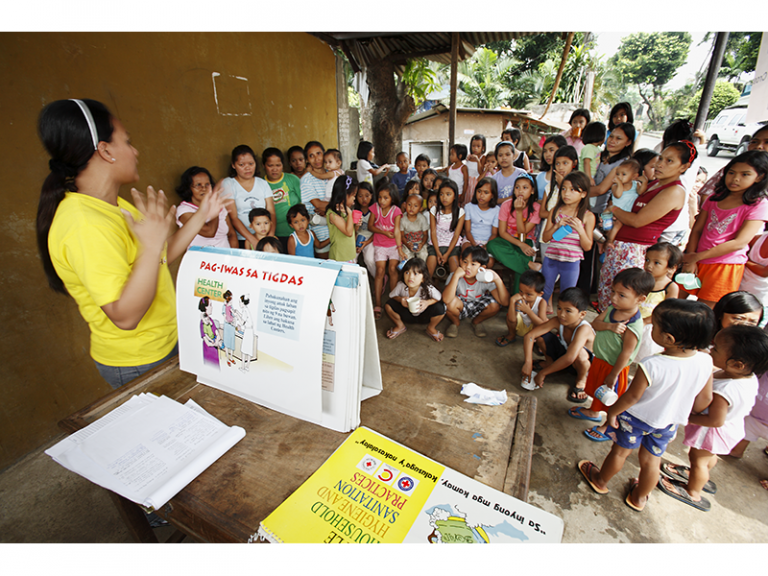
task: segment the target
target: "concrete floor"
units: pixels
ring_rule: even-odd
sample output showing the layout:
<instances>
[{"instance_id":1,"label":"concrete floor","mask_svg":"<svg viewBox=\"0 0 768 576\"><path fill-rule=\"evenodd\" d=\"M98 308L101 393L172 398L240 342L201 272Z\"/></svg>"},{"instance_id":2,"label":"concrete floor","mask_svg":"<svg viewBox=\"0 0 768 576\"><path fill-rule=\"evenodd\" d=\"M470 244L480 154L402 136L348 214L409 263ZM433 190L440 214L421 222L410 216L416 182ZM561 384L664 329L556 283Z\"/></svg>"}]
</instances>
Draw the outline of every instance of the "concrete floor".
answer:
<instances>
[{"instance_id":1,"label":"concrete floor","mask_svg":"<svg viewBox=\"0 0 768 576\"><path fill-rule=\"evenodd\" d=\"M565 524L564 543L652 542L669 543L768 543L768 493L757 480L768 477L768 459L762 452L766 442L753 443L742 460L723 457L711 474L719 489L712 498L712 510L706 514L677 501L656 490L642 514L624 505L627 482L639 472L636 454L629 458L625 467L612 481L609 495L595 495L575 468L580 459L590 459L600 464L609 451L610 443L593 443L580 434L586 423L568 417L565 412L572 405L564 398L573 376L562 374L550 378L543 389L529 393L519 388L519 371L523 360L521 342L499 349L493 339L507 330L502 315L487 321L488 336L478 339L467 322L462 322L458 338L435 344L417 325L395 340L387 340L385 333L392 323L385 317L377 323L381 359L519 394L536 394L538 405L529 502L563 518ZM42 452L47 446L32 453L0 474L0 543L131 543L131 538L105 491L58 465ZM671 444L665 458L677 464L688 464L680 434ZM163 542L173 531L164 527L156 532ZM444 332L448 320L439 325Z\"/></svg>"}]
</instances>

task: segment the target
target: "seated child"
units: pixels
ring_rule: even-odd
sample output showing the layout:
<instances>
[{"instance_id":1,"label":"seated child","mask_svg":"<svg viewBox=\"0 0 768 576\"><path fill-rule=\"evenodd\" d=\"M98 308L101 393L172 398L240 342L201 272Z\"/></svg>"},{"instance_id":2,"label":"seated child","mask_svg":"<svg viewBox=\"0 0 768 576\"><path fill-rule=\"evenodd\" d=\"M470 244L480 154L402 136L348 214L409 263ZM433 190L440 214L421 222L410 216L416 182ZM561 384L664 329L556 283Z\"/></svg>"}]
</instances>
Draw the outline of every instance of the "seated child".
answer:
<instances>
[{"instance_id":1,"label":"seated child","mask_svg":"<svg viewBox=\"0 0 768 576\"><path fill-rule=\"evenodd\" d=\"M344 173L342 169L342 157L340 151L336 149L329 149L324 154L324 165L325 173L321 179L326 179L326 190L324 199L326 202L330 201L333 187L337 177L343 175Z\"/></svg>"},{"instance_id":2,"label":"seated child","mask_svg":"<svg viewBox=\"0 0 768 576\"><path fill-rule=\"evenodd\" d=\"M717 455L727 455L745 436L745 419L754 405L758 389L757 373L764 374L768 369L768 335L755 326L736 325L719 331L714 338L714 344L710 351L712 362L718 370L713 375L713 395L711 403L705 410L690 415L685 431L684 445L689 447L690 468L666 463L662 467L662 475L657 487L670 496L703 511L708 511L711 505L701 492L715 493L716 487L709 480L709 472L717 462Z\"/></svg>"},{"instance_id":3,"label":"seated child","mask_svg":"<svg viewBox=\"0 0 768 576\"><path fill-rule=\"evenodd\" d=\"M700 413L712 400L712 359L708 354L698 351L709 346L714 329L714 316L706 305L699 302L671 299L658 304L653 313L654 341L664 348L664 353L645 358L638 363L639 368L628 390L608 410L608 436L614 443L609 454L600 468L588 460L579 461L577 468L597 494L608 494L607 484L622 468L628 456L639 446L640 477L630 480L624 503L636 511L642 511L659 478L661 458L668 444L674 437L678 425L687 423L691 411Z\"/></svg>"},{"instance_id":4,"label":"seated child","mask_svg":"<svg viewBox=\"0 0 768 576\"><path fill-rule=\"evenodd\" d=\"M288 254L312 258L316 257L314 253L315 248L322 248L330 243L330 238L322 241L318 240L314 234L309 228L309 214L304 204L298 204L291 207L286 214L286 218L289 224L294 231L288 239Z\"/></svg>"},{"instance_id":5,"label":"seated child","mask_svg":"<svg viewBox=\"0 0 768 576\"><path fill-rule=\"evenodd\" d=\"M416 158L414 165L417 177L421 180L425 171L430 168L431 161L428 155L424 154L419 154Z\"/></svg>"},{"instance_id":6,"label":"seated child","mask_svg":"<svg viewBox=\"0 0 768 576\"><path fill-rule=\"evenodd\" d=\"M279 240L275 237L270 236L266 236L259 241L255 248L256 251L266 252L273 253L283 253L282 246Z\"/></svg>"},{"instance_id":7,"label":"seated child","mask_svg":"<svg viewBox=\"0 0 768 576\"><path fill-rule=\"evenodd\" d=\"M631 212L637 197L645 192L647 185L638 181L642 172L642 168L639 162L633 159L627 159L618 166L611 189L612 191L612 201L613 205L624 211Z\"/></svg>"},{"instance_id":8,"label":"seated child","mask_svg":"<svg viewBox=\"0 0 768 576\"><path fill-rule=\"evenodd\" d=\"M655 285L654 277L640 268L629 268L616 275L613 281L611 291L611 305L593 321L592 325L596 332L593 349L595 356L588 374L585 389L569 395L570 402L584 403L589 395L593 398L590 409L575 407L568 410L568 415L574 418L596 422L601 420L600 412L607 410L606 406L594 396L596 390L604 384L610 387L620 396L627 390L629 366L635 358L642 334L643 324L639 308ZM606 424L583 431L590 440L601 442L609 439L605 434Z\"/></svg>"},{"instance_id":9,"label":"seated child","mask_svg":"<svg viewBox=\"0 0 768 576\"><path fill-rule=\"evenodd\" d=\"M498 167L496 155L495 150L491 150L486 153L485 158L485 162L483 166L483 172L479 175L478 180L488 177L492 177L497 171Z\"/></svg>"},{"instance_id":10,"label":"seated child","mask_svg":"<svg viewBox=\"0 0 768 576\"><path fill-rule=\"evenodd\" d=\"M254 208L249 213L249 220L251 224L251 230L253 231L257 241L261 241L263 238L268 237L271 227L271 216L269 212L266 208ZM246 240L246 248L250 250L257 250L257 247Z\"/></svg>"},{"instance_id":11,"label":"seated child","mask_svg":"<svg viewBox=\"0 0 768 576\"><path fill-rule=\"evenodd\" d=\"M661 352L662 348L654 343L652 337L652 311L661 301L671 298L678 298L679 291L678 286L672 279L682 259L682 253L678 247L666 242L660 242L648 248L646 252L645 265L645 271L651 274L655 281L654 287L640 308L644 326L640 345L636 358L641 359Z\"/></svg>"},{"instance_id":12,"label":"seated child","mask_svg":"<svg viewBox=\"0 0 768 576\"><path fill-rule=\"evenodd\" d=\"M423 201L420 195L411 195L406 198L405 205L405 214L400 220L400 225L402 245L402 250L407 261L416 256L426 262L427 256L427 244L430 228L430 223L425 213L421 211Z\"/></svg>"},{"instance_id":13,"label":"seated child","mask_svg":"<svg viewBox=\"0 0 768 576\"><path fill-rule=\"evenodd\" d=\"M410 166L410 162L408 154L401 151L396 158L396 164L399 170L391 175L391 181L397 185L401 198L405 193L405 186L417 173L415 169Z\"/></svg>"},{"instance_id":14,"label":"seated child","mask_svg":"<svg viewBox=\"0 0 768 576\"><path fill-rule=\"evenodd\" d=\"M575 394L584 387L593 355L592 351L595 333L592 327L585 318L589 302L587 298L579 288L573 287L563 291L558 300L556 317L542 322L524 336L524 348L525 360L522 370L522 378L529 381L534 365L532 357L534 341L546 359L537 369L537 374L533 380L537 389L542 386L547 375L572 367L577 376L575 385L571 389L571 394ZM538 298L544 305L545 313L546 303L541 296L543 292L543 279L542 277ZM531 271L523 274L541 274ZM521 291L524 286L521 278ZM558 334L552 333L553 328Z\"/></svg>"},{"instance_id":15,"label":"seated child","mask_svg":"<svg viewBox=\"0 0 768 576\"><path fill-rule=\"evenodd\" d=\"M497 314L501 307L509 305L509 294L502 280L496 272L484 268L487 264L489 256L484 247L470 246L463 250L459 267L446 278L446 286L443 292L443 300L446 304L448 317L451 323L445 335L454 339L458 334L458 326L461 319L471 318L476 337L485 337L487 333L482 325L483 321ZM491 277L489 281L480 281L477 276L480 270Z\"/></svg>"},{"instance_id":16,"label":"seated child","mask_svg":"<svg viewBox=\"0 0 768 576\"><path fill-rule=\"evenodd\" d=\"M405 323L413 323L428 324L426 331L429 336L437 342L443 341L443 334L437 330L437 325L445 317L446 307L442 300L442 296L431 280L425 261L420 258L410 258L399 272L400 280L394 290L390 292L390 299L385 305L385 312L395 324L394 328L387 331L387 338L394 339L407 330ZM411 312L407 299L419 296L419 307L417 312Z\"/></svg>"},{"instance_id":17,"label":"seated child","mask_svg":"<svg viewBox=\"0 0 768 576\"><path fill-rule=\"evenodd\" d=\"M548 321L546 312L547 304L542 297L545 280L542 273L534 270L527 270L521 276L519 282L519 292L510 297L510 303L506 319L508 334L501 336L496 339L497 346L503 347L515 341L517 335L524 336L533 329Z\"/></svg>"}]
</instances>

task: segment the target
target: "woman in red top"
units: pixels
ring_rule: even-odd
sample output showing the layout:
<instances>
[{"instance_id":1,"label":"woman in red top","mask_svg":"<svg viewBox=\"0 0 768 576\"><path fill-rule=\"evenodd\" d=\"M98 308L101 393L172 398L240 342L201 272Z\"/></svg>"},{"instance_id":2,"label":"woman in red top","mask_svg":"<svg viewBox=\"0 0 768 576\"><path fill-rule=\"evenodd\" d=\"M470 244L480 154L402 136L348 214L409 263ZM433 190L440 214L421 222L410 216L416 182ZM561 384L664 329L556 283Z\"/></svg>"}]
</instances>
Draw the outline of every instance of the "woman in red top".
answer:
<instances>
[{"instance_id":1,"label":"woman in red top","mask_svg":"<svg viewBox=\"0 0 768 576\"><path fill-rule=\"evenodd\" d=\"M695 146L690 142L678 141L665 148L656 166L655 179L648 184L647 191L636 199L631 213L613 206L611 209L616 220L614 227L607 239L605 257L601 270L598 291L598 301L600 310L606 310L610 303L611 289L613 278L624 269L635 267L644 268L645 262L645 253L648 247L656 243L661 234L678 216L686 201L686 193L678 178L690 167L697 154Z\"/></svg>"}]
</instances>

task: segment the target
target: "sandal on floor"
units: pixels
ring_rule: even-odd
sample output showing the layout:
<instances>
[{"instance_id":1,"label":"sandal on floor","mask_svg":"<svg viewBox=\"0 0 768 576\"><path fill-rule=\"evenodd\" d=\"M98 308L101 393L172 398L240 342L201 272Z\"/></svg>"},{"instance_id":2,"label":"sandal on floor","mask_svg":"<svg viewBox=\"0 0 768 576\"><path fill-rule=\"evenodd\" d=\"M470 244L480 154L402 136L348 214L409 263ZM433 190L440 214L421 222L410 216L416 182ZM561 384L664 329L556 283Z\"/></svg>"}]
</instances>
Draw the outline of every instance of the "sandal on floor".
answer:
<instances>
[{"instance_id":1,"label":"sandal on floor","mask_svg":"<svg viewBox=\"0 0 768 576\"><path fill-rule=\"evenodd\" d=\"M500 347L505 347L512 343L516 342L516 334L510 339L508 335L504 335L499 337L495 340L496 345Z\"/></svg>"},{"instance_id":2,"label":"sandal on floor","mask_svg":"<svg viewBox=\"0 0 768 576\"><path fill-rule=\"evenodd\" d=\"M706 512L711 509L711 504L703 495L699 501L693 500L690 495L684 487L675 481L661 475L657 485L659 489L668 495L699 510ZM668 487L666 483L670 485Z\"/></svg>"},{"instance_id":3,"label":"sandal on floor","mask_svg":"<svg viewBox=\"0 0 768 576\"><path fill-rule=\"evenodd\" d=\"M598 430L598 425L591 428L583 431L584 435L589 439L595 442L603 442L611 440L608 436Z\"/></svg>"},{"instance_id":4,"label":"sandal on floor","mask_svg":"<svg viewBox=\"0 0 768 576\"><path fill-rule=\"evenodd\" d=\"M376 320L380 319L382 316L382 308L377 306L373 308L374 318Z\"/></svg>"},{"instance_id":5,"label":"sandal on floor","mask_svg":"<svg viewBox=\"0 0 768 576\"><path fill-rule=\"evenodd\" d=\"M601 489L592 481L591 474L593 469L599 472L599 468L595 464L588 460L582 460L577 464L577 468L587 481L592 489L598 494L602 495L607 494L610 490L606 488Z\"/></svg>"},{"instance_id":6,"label":"sandal on floor","mask_svg":"<svg viewBox=\"0 0 768 576\"><path fill-rule=\"evenodd\" d=\"M407 326L404 326L402 329L397 331L392 328L387 331L386 335L388 339L395 339L406 331L407 331Z\"/></svg>"},{"instance_id":7,"label":"sandal on floor","mask_svg":"<svg viewBox=\"0 0 768 576\"><path fill-rule=\"evenodd\" d=\"M573 418L581 420L586 420L599 423L603 419L600 416L596 417L592 417L584 415L582 411L582 407L571 407L566 413Z\"/></svg>"},{"instance_id":8,"label":"sandal on floor","mask_svg":"<svg viewBox=\"0 0 768 576\"><path fill-rule=\"evenodd\" d=\"M579 393L583 393L585 389L575 386L571 386L567 395L567 400L573 403L581 404L587 401L588 397L585 392L583 399L578 397Z\"/></svg>"},{"instance_id":9,"label":"sandal on floor","mask_svg":"<svg viewBox=\"0 0 768 576\"><path fill-rule=\"evenodd\" d=\"M633 491L639 484L639 478L632 478L629 482L629 489L626 497L625 498L625 502L627 506L638 512L642 512L648 501L650 496L645 496L645 501L642 506L638 506L633 503L631 499L631 495Z\"/></svg>"},{"instance_id":10,"label":"sandal on floor","mask_svg":"<svg viewBox=\"0 0 768 576\"><path fill-rule=\"evenodd\" d=\"M688 466L676 465L665 461L661 466L661 472L666 476L684 485L687 485L689 477L690 469ZM702 489L703 492L711 494L715 494L717 490L716 484L709 479Z\"/></svg>"},{"instance_id":11,"label":"sandal on floor","mask_svg":"<svg viewBox=\"0 0 768 576\"><path fill-rule=\"evenodd\" d=\"M437 332L433 334L428 331L425 332L435 341L438 342L442 342L444 338L444 336L441 332L437 331Z\"/></svg>"}]
</instances>

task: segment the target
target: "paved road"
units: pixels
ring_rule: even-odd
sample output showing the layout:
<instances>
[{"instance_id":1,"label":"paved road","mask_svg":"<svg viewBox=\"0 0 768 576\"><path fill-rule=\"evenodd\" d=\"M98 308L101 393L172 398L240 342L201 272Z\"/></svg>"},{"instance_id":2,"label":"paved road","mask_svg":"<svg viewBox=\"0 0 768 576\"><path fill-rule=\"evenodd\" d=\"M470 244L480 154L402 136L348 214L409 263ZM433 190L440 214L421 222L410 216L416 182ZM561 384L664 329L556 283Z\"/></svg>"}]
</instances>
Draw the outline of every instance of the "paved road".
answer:
<instances>
[{"instance_id":1,"label":"paved road","mask_svg":"<svg viewBox=\"0 0 768 576\"><path fill-rule=\"evenodd\" d=\"M733 152L725 151L720 151L716 157L709 157L706 152L706 145L698 145L697 148L699 155L701 165L705 168L710 176L726 165L734 156ZM653 149L662 139L652 134L643 133L639 139L638 148L649 148Z\"/></svg>"}]
</instances>

